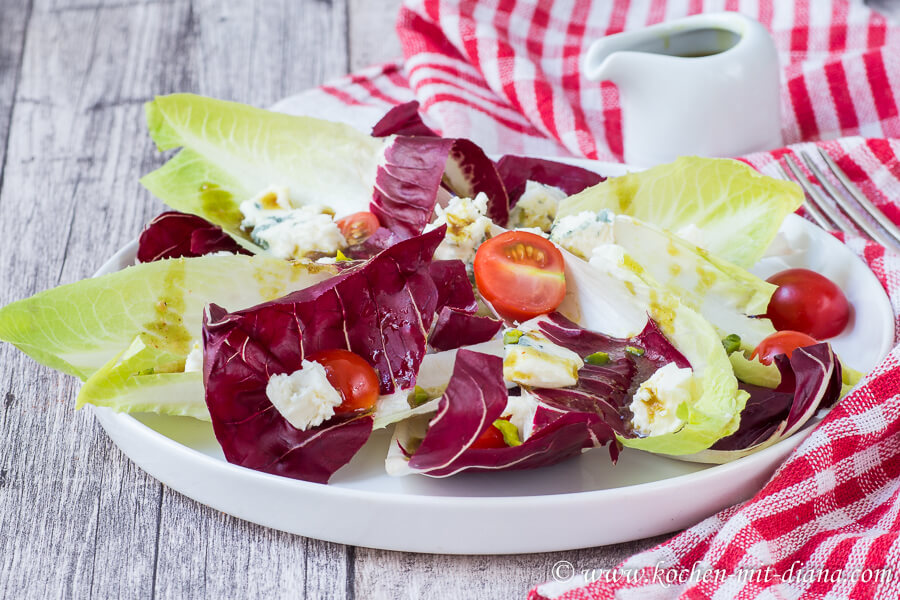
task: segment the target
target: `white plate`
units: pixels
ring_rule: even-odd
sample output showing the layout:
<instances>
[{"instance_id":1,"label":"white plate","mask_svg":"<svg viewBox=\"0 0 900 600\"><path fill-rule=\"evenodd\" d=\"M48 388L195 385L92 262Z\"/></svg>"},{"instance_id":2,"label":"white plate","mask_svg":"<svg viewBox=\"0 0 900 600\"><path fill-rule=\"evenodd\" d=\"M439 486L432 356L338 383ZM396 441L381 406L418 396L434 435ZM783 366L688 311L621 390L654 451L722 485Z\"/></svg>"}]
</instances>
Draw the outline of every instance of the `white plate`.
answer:
<instances>
[{"instance_id":1,"label":"white plate","mask_svg":"<svg viewBox=\"0 0 900 600\"><path fill-rule=\"evenodd\" d=\"M389 438L386 432L377 432L350 464L338 471L327 486L262 473L226 463L209 424L188 418L121 414L95 407L97 417L113 441L142 469L172 488L204 504L246 520L285 531L339 543L402 551L467 554L497 554L555 551L622 542L678 530L755 493L809 430L755 454L726 465L710 466L684 462L625 448L615 467L603 448L551 467L529 471L490 473L463 473L452 478L435 480L419 476L392 478L384 474L383 461ZM868 371L889 351L893 340L893 312L883 289L864 263L833 237L792 214L781 229L796 252L780 258L764 258L754 271L763 276L789 266L808 266L828 276L844 289L855 308L852 331L833 340L839 355L857 370ZM96 275L109 273L133 264L136 244L131 243L106 263ZM623 166L583 161L577 162L611 176L623 172Z\"/></svg>"}]
</instances>

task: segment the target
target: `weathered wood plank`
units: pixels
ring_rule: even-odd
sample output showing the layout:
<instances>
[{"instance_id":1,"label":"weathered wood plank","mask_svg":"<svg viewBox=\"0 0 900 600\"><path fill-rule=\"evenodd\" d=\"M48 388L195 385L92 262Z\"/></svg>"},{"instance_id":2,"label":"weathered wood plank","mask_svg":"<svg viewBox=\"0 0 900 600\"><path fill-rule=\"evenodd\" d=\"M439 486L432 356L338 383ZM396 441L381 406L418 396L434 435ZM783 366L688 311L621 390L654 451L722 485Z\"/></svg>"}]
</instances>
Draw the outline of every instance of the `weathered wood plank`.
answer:
<instances>
[{"instance_id":1,"label":"weathered wood plank","mask_svg":"<svg viewBox=\"0 0 900 600\"><path fill-rule=\"evenodd\" d=\"M354 581L356 596L381 600L412 600L424 598L524 598L530 588L539 583L552 579L552 566L559 561L567 561L578 571L609 568L632 554L664 541L669 535L617 545L565 552L495 556L463 556L412 554L360 548L355 548Z\"/></svg>"},{"instance_id":2,"label":"weathered wood plank","mask_svg":"<svg viewBox=\"0 0 900 600\"><path fill-rule=\"evenodd\" d=\"M5 282L0 303L24 297L42 289L88 276L118 245L135 234L146 217L146 200L139 195L134 177L151 145L136 135L142 129L140 104L130 94L137 91L127 80L142 78L131 71L142 62L158 65L153 45L139 43L141 30L168 25L166 16L178 7L173 4L148 5L111 11L100 8L76 10L37 1L31 15L9 132L9 141L0 200L0 274ZM0 491L0 552L4 577L0 578L0 597L12 597L133 596L149 591L160 486L117 452L87 411L75 414L71 404L78 385L71 379L38 367L6 346L0 366L0 386L7 398L0 431L0 464L7 482Z\"/></svg>"},{"instance_id":3,"label":"weathered wood plank","mask_svg":"<svg viewBox=\"0 0 900 600\"><path fill-rule=\"evenodd\" d=\"M349 0L349 31L348 42L350 57L350 70L354 71L370 65L403 57L400 43L395 33L395 23L402 0L383 0L375 3L370 0Z\"/></svg>"},{"instance_id":4,"label":"weathered wood plank","mask_svg":"<svg viewBox=\"0 0 900 600\"><path fill-rule=\"evenodd\" d=\"M13 106L13 101L20 78L25 37L25 32L31 12L31 0L15 0L11 2L5 2L0 8L0 23L2 23L2 35L0 35L0 186L2 186L2 175L8 141L9 127Z\"/></svg>"}]
</instances>

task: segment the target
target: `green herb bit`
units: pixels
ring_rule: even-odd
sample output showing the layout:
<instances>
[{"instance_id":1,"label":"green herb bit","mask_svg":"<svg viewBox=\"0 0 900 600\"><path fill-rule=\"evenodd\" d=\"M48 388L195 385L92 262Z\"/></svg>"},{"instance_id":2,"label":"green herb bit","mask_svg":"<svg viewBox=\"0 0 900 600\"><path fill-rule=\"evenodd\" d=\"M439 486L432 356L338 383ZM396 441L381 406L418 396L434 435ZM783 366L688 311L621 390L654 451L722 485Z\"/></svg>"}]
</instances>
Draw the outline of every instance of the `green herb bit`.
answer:
<instances>
[{"instance_id":1,"label":"green herb bit","mask_svg":"<svg viewBox=\"0 0 900 600\"><path fill-rule=\"evenodd\" d=\"M413 394L409 398L409 404L414 408L420 406L429 400L429 394L421 387L417 385L414 389Z\"/></svg>"},{"instance_id":2,"label":"green herb bit","mask_svg":"<svg viewBox=\"0 0 900 600\"><path fill-rule=\"evenodd\" d=\"M625 351L633 355L638 356L643 356L645 353L645 349L633 346L626 346Z\"/></svg>"},{"instance_id":3,"label":"green herb bit","mask_svg":"<svg viewBox=\"0 0 900 600\"><path fill-rule=\"evenodd\" d=\"M152 375L156 373L154 366L146 369L137 372L136 375L139 376L143 376Z\"/></svg>"},{"instance_id":4,"label":"green herb bit","mask_svg":"<svg viewBox=\"0 0 900 600\"><path fill-rule=\"evenodd\" d=\"M522 331L516 329L512 329L505 332L503 338L503 342L505 345L510 344L517 344L519 340L523 335Z\"/></svg>"},{"instance_id":5,"label":"green herb bit","mask_svg":"<svg viewBox=\"0 0 900 600\"><path fill-rule=\"evenodd\" d=\"M739 335L735 334L730 334L721 340L727 354L729 355L736 351L740 349L741 345L741 339Z\"/></svg>"},{"instance_id":6,"label":"green herb bit","mask_svg":"<svg viewBox=\"0 0 900 600\"><path fill-rule=\"evenodd\" d=\"M585 357L584 362L591 365L605 365L610 362L610 358L608 353L600 351L588 355L589 356Z\"/></svg>"},{"instance_id":7,"label":"green herb bit","mask_svg":"<svg viewBox=\"0 0 900 600\"><path fill-rule=\"evenodd\" d=\"M336 259L335 257L336 262L343 262L349 261L353 260L349 258L339 249L337 250Z\"/></svg>"},{"instance_id":8,"label":"green herb bit","mask_svg":"<svg viewBox=\"0 0 900 600\"><path fill-rule=\"evenodd\" d=\"M498 419L493 422L493 426L495 427L500 431L507 446L514 447L522 444L517 427L509 421L505 419Z\"/></svg>"}]
</instances>

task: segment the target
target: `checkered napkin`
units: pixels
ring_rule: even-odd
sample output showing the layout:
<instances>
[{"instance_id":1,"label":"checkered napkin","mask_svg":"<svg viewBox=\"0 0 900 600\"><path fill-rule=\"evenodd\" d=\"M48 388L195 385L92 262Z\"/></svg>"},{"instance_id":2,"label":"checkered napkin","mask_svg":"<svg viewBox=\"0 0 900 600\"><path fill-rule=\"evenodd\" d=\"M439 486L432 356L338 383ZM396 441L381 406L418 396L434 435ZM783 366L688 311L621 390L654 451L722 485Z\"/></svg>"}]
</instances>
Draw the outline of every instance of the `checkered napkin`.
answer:
<instances>
[{"instance_id":1,"label":"checkered napkin","mask_svg":"<svg viewBox=\"0 0 900 600\"><path fill-rule=\"evenodd\" d=\"M371 67L292 99L288 110L350 121L366 130L391 106L417 98L429 125L446 136L471 138L490 152L621 160L623 151L620 109L615 86L587 82L579 75L579 60L592 40L598 37L704 11L739 10L760 21L773 33L783 67L782 126L787 148L747 156L743 159L772 176L776 158L817 142L886 214L900 224L900 139L900 116L900 27L860 3L843 0L593 0L472 0L449 2L410 0L401 10L397 27L406 60ZM540 585L530 592L530 599L659 598L900 598L900 345L812 432L755 498L708 519L655 548L632 557L613 570ZM843 241L869 265L889 294L896 314L900 314L900 257L858 237Z\"/></svg>"}]
</instances>

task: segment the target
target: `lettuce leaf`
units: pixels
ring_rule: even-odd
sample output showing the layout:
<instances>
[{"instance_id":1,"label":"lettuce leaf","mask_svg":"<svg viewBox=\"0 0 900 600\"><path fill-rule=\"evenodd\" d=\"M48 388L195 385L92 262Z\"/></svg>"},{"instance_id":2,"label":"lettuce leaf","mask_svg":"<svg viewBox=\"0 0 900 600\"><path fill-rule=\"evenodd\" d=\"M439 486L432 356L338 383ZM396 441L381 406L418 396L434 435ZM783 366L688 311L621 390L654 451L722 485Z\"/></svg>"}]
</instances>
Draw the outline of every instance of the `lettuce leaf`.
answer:
<instances>
[{"instance_id":1,"label":"lettuce leaf","mask_svg":"<svg viewBox=\"0 0 900 600\"><path fill-rule=\"evenodd\" d=\"M204 325L204 382L206 399L216 436L228 461L253 469L306 480L324 482L364 444L374 424L371 413L346 419L337 417L305 432L292 427L266 397L266 386L271 375L299 370L305 357L317 351L336 348L348 349L366 359L379 374L380 395L393 398L396 392L412 389L426 350L426 338L438 300L438 291L428 269L434 251L446 232L444 227L399 243L356 268L350 269L328 280L259 306L231 313L214 304L208 307Z\"/></svg>"},{"instance_id":2,"label":"lettuce leaf","mask_svg":"<svg viewBox=\"0 0 900 600\"><path fill-rule=\"evenodd\" d=\"M416 235L430 220L451 142L437 138L370 137L347 125L308 117L291 116L239 104L188 94L177 94L158 97L145 105L149 132L160 150L182 149L162 167L141 179L144 186L174 209L202 216L239 239L250 240L241 229L240 203L272 185L286 185L294 204L318 204L330 207L338 218L360 211L373 210L384 225L402 237Z\"/></svg>"},{"instance_id":3,"label":"lettuce leaf","mask_svg":"<svg viewBox=\"0 0 900 600\"><path fill-rule=\"evenodd\" d=\"M740 390L719 336L711 324L699 314L681 302L677 297L654 282L648 273L627 267L635 262L626 253L600 264L590 265L563 249L566 266L567 295L558 311L582 328L614 338L629 338L641 334L651 318L668 341L684 358L693 370L690 403L683 407L685 424L678 432L639 438L619 436L623 445L653 452L668 454L691 454L704 449L736 430L748 395Z\"/></svg>"},{"instance_id":4,"label":"lettuce leaf","mask_svg":"<svg viewBox=\"0 0 900 600\"><path fill-rule=\"evenodd\" d=\"M721 338L734 333L740 336L743 348L751 350L775 330L768 319L755 317L766 312L769 301L776 287L743 269L716 257L695 245L671 233L632 217L617 214L606 229L614 238L613 242L624 249L630 259L622 265L640 276L645 273L657 284L678 297L683 304L700 313L715 326ZM605 262L609 257L602 255L584 257L594 264ZM572 250L585 250L588 244L579 238L579 247ZM555 230L550 239L556 239ZM566 246L566 240L560 240Z\"/></svg>"},{"instance_id":5,"label":"lettuce leaf","mask_svg":"<svg viewBox=\"0 0 900 600\"><path fill-rule=\"evenodd\" d=\"M729 159L682 157L671 163L609 179L565 200L560 204L557 218L585 211L598 211L605 208L617 214L630 215L676 234L691 226L700 229L699 246L716 256L746 269L758 261L775 236L785 216L799 208L803 200L803 192L797 184L762 175L744 163Z\"/></svg>"},{"instance_id":6,"label":"lettuce leaf","mask_svg":"<svg viewBox=\"0 0 900 600\"><path fill-rule=\"evenodd\" d=\"M169 363L187 357L193 342L200 339L203 309L209 302L217 302L231 309L244 308L331 277L334 271L328 267L310 267L265 257L231 256L171 259L136 265L115 273L58 287L0 308L0 340L10 342L40 363L85 380L133 344L136 338L159 354L159 360Z\"/></svg>"}]
</instances>

